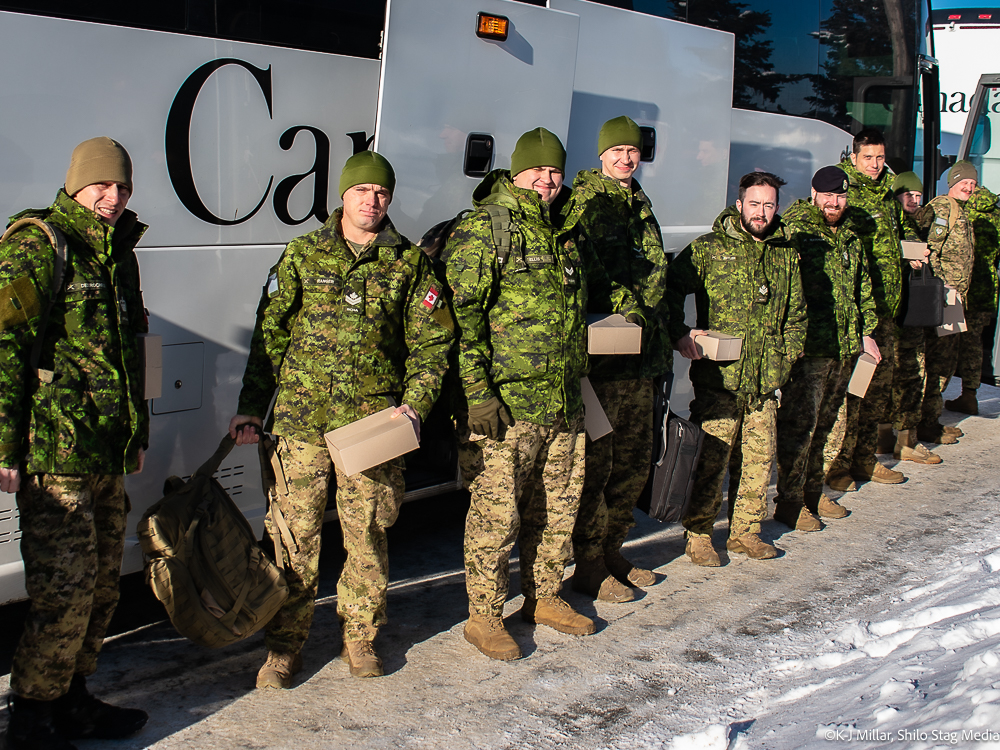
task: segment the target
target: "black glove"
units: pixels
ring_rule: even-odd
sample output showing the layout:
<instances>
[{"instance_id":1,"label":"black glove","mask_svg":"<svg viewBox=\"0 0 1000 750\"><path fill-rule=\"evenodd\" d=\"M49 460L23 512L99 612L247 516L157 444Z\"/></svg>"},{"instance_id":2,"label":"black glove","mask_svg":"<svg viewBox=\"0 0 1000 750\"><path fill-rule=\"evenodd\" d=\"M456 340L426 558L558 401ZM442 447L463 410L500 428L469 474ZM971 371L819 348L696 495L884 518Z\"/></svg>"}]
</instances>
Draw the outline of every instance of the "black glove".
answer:
<instances>
[{"instance_id":1,"label":"black glove","mask_svg":"<svg viewBox=\"0 0 1000 750\"><path fill-rule=\"evenodd\" d=\"M640 315L636 313L631 313L626 316L626 322L643 327L644 321Z\"/></svg>"},{"instance_id":2,"label":"black glove","mask_svg":"<svg viewBox=\"0 0 1000 750\"><path fill-rule=\"evenodd\" d=\"M500 434L500 422L509 427L513 422L507 410L495 396L484 403L470 406L469 410L468 425L472 433L485 435L488 439L497 439Z\"/></svg>"}]
</instances>

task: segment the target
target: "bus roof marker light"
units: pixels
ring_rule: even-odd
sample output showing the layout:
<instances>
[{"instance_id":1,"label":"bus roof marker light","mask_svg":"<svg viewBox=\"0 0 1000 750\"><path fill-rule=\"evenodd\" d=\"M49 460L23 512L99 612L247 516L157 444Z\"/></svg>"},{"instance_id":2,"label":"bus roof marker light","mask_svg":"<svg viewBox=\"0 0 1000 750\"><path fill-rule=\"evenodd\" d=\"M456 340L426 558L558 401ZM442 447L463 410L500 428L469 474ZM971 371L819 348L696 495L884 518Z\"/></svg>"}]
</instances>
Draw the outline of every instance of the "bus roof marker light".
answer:
<instances>
[{"instance_id":1,"label":"bus roof marker light","mask_svg":"<svg viewBox=\"0 0 1000 750\"><path fill-rule=\"evenodd\" d=\"M987 13L983 13L978 16L979 20L989 20L992 18L992 14Z\"/></svg>"},{"instance_id":2,"label":"bus roof marker light","mask_svg":"<svg viewBox=\"0 0 1000 750\"><path fill-rule=\"evenodd\" d=\"M510 22L508 18L503 16L487 14L480 12L477 17L477 24L476 35L481 38L493 40L502 42L507 40L508 36Z\"/></svg>"}]
</instances>

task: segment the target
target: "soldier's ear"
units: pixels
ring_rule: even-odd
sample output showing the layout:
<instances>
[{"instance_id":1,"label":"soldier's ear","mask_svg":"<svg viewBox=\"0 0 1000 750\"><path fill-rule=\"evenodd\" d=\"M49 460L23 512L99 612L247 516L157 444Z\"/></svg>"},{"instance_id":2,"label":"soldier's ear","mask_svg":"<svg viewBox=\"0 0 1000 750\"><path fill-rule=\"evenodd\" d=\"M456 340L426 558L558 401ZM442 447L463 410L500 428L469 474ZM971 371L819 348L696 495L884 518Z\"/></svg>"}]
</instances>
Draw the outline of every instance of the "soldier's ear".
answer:
<instances>
[{"instance_id":1,"label":"soldier's ear","mask_svg":"<svg viewBox=\"0 0 1000 750\"><path fill-rule=\"evenodd\" d=\"M736 204L737 210L741 213L742 213L743 207L743 202L739 199L737 199Z\"/></svg>"}]
</instances>

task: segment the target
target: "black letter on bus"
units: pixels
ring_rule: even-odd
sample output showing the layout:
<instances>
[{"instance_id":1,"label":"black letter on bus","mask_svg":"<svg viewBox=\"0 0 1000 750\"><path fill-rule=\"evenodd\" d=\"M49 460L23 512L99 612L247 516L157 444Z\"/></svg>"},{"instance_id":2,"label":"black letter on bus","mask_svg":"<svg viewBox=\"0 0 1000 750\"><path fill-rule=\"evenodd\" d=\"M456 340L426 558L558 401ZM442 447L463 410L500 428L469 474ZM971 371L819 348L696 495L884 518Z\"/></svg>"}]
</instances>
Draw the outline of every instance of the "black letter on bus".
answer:
<instances>
[{"instance_id":1,"label":"black letter on bus","mask_svg":"<svg viewBox=\"0 0 1000 750\"><path fill-rule=\"evenodd\" d=\"M273 198L273 204L276 216L285 224L296 225L303 223L313 216L325 223L329 216L327 201L329 181L330 141L323 131L309 126L295 126L285 131L279 138L279 145L285 152L291 148L298 132L307 131L313 135L316 145L316 157L312 169L306 173L287 177L277 185ZM301 219L293 219L289 214L288 201L294 188L309 175L314 175L314 199L310 213Z\"/></svg>"},{"instance_id":2,"label":"black letter on bus","mask_svg":"<svg viewBox=\"0 0 1000 750\"><path fill-rule=\"evenodd\" d=\"M269 115L273 120L271 80L271 69L262 70L242 60L228 58L210 61L199 68L186 79L174 99L166 122L165 143L166 164L170 180L181 203L194 215L207 223L224 226L240 224L252 218L264 204L274 180L272 175L264 195L253 210L242 218L229 220L215 216L202 202L195 185L190 157L190 126L196 99L201 89L214 72L227 65L233 64L241 66L253 75L264 95Z\"/></svg>"}]
</instances>

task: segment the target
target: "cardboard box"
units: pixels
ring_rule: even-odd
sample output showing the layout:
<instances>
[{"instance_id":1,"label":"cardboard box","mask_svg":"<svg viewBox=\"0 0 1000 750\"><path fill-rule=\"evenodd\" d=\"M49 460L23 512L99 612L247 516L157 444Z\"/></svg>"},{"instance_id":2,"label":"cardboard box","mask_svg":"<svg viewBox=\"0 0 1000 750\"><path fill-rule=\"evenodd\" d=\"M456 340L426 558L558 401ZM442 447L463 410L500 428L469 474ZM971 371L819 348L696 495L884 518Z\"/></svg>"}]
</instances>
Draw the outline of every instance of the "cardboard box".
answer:
<instances>
[{"instance_id":1,"label":"cardboard box","mask_svg":"<svg viewBox=\"0 0 1000 750\"><path fill-rule=\"evenodd\" d=\"M877 363L874 357L868 354L864 353L859 356L847 388L847 392L861 398L865 397L868 387L877 367Z\"/></svg>"},{"instance_id":2,"label":"cardboard box","mask_svg":"<svg viewBox=\"0 0 1000 750\"><path fill-rule=\"evenodd\" d=\"M585 411L585 421L586 431L591 440L596 440L612 432L613 429L588 378L584 377L581 381L581 387Z\"/></svg>"},{"instance_id":3,"label":"cardboard box","mask_svg":"<svg viewBox=\"0 0 1000 750\"><path fill-rule=\"evenodd\" d=\"M403 413L395 419L390 419L395 408L389 407L379 412L325 434L325 438L333 463L345 474L350 476L402 455L419 447L414 422Z\"/></svg>"},{"instance_id":4,"label":"cardboard box","mask_svg":"<svg viewBox=\"0 0 1000 750\"><path fill-rule=\"evenodd\" d=\"M742 347L742 338L708 330L702 335L697 336L694 340L696 346L702 357L715 361L732 361L740 359Z\"/></svg>"},{"instance_id":5,"label":"cardboard box","mask_svg":"<svg viewBox=\"0 0 1000 750\"><path fill-rule=\"evenodd\" d=\"M620 354L641 354L641 340L642 330L641 326L630 323L621 314L587 314L588 330L588 354L597 355Z\"/></svg>"},{"instance_id":6,"label":"cardboard box","mask_svg":"<svg viewBox=\"0 0 1000 750\"><path fill-rule=\"evenodd\" d=\"M967 326L964 313L964 306L960 295L954 287L945 284L945 304L942 325L937 327L937 333L939 337L967 331Z\"/></svg>"},{"instance_id":7,"label":"cardboard box","mask_svg":"<svg viewBox=\"0 0 1000 750\"><path fill-rule=\"evenodd\" d=\"M928 243L902 240L902 259L909 260L925 261L928 248Z\"/></svg>"},{"instance_id":8,"label":"cardboard box","mask_svg":"<svg viewBox=\"0 0 1000 750\"><path fill-rule=\"evenodd\" d=\"M138 341L143 380L144 399L160 398L162 394L162 337L157 334L138 334Z\"/></svg>"}]
</instances>

